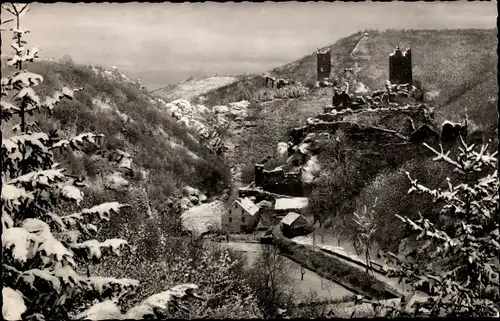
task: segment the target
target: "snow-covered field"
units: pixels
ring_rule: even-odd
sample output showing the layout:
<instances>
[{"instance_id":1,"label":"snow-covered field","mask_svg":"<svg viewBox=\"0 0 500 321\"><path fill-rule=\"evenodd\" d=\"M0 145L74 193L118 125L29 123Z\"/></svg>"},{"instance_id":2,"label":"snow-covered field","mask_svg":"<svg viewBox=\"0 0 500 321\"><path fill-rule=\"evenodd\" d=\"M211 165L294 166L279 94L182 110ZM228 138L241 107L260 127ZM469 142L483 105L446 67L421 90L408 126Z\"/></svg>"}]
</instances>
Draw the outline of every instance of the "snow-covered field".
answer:
<instances>
[{"instance_id":1,"label":"snow-covered field","mask_svg":"<svg viewBox=\"0 0 500 321\"><path fill-rule=\"evenodd\" d=\"M183 226L187 229L201 233L207 231L210 225L220 225L221 220L221 216L225 208L224 202L218 200L208 203L202 204L198 206L193 207L182 213L181 217Z\"/></svg>"},{"instance_id":2,"label":"snow-covered field","mask_svg":"<svg viewBox=\"0 0 500 321\"><path fill-rule=\"evenodd\" d=\"M356 255L352 247L347 244L340 246L332 245L334 238L330 237L325 237L325 241L323 244L321 241L321 237L317 235L315 245L319 249L323 249L340 254L341 255L346 256L353 260L357 261L361 263L366 263L365 257ZM405 287L403 283L398 283L397 279L390 278L384 275L379 274L375 272L375 277L393 288L399 292L402 293L408 294L410 290L408 286ZM290 239L294 242L298 244L309 245L313 244L312 234L307 236L301 236ZM372 257L372 261L377 263L384 267L385 267L385 262L376 259ZM363 267L354 263L344 260L346 263L364 270Z\"/></svg>"},{"instance_id":3,"label":"snow-covered field","mask_svg":"<svg viewBox=\"0 0 500 321\"><path fill-rule=\"evenodd\" d=\"M297 263L285 257L282 257L286 262L288 269L289 276L291 280L290 289L295 291L300 294L299 299L308 296L311 290L316 292L318 294L318 298L323 301L340 298L349 295L353 295L353 293L341 286L331 281L320 276L313 271L305 269L304 277L302 281L301 278L300 265ZM228 242L230 243L220 242L220 246L238 250L246 253L247 255L248 264L250 265L254 263L261 248L261 244L246 243L242 243Z\"/></svg>"}]
</instances>

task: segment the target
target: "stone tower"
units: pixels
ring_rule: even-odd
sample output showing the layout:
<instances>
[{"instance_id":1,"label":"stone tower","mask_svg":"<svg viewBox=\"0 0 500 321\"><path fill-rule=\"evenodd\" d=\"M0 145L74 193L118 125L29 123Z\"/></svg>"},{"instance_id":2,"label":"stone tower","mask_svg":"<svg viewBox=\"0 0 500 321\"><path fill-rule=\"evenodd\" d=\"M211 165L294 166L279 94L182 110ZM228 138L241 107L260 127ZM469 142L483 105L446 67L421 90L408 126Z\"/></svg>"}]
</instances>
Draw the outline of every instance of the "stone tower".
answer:
<instances>
[{"instance_id":1,"label":"stone tower","mask_svg":"<svg viewBox=\"0 0 500 321\"><path fill-rule=\"evenodd\" d=\"M264 165L262 164L255 164L255 171L254 176L255 174L254 180L256 188L257 187L262 187L263 185L263 177Z\"/></svg>"},{"instance_id":2,"label":"stone tower","mask_svg":"<svg viewBox=\"0 0 500 321\"><path fill-rule=\"evenodd\" d=\"M407 49L403 54L398 45L393 53L389 55L389 81L394 84L403 84L412 83L412 70L411 49Z\"/></svg>"},{"instance_id":3,"label":"stone tower","mask_svg":"<svg viewBox=\"0 0 500 321\"><path fill-rule=\"evenodd\" d=\"M329 48L324 51L317 50L317 81L324 81L322 80L327 79L330 77L331 69L331 53L330 48Z\"/></svg>"}]
</instances>

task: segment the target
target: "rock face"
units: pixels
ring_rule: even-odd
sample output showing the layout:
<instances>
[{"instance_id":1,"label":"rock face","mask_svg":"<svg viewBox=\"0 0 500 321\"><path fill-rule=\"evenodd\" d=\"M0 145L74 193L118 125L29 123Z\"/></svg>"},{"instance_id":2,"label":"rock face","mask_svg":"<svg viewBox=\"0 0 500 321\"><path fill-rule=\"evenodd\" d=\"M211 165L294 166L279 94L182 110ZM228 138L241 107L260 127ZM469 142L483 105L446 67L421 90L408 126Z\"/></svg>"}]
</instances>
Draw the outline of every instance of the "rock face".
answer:
<instances>
[{"instance_id":1,"label":"rock face","mask_svg":"<svg viewBox=\"0 0 500 321\"><path fill-rule=\"evenodd\" d=\"M188 100L178 99L168 103L160 98L156 98L156 101L173 117L181 124L188 128L194 129L198 134L198 140L200 141L217 155L227 151L227 146L223 141L219 133L220 129L228 130L232 133L236 133L244 127L252 127L256 125L248 116L248 108L251 102L244 100L237 102L232 102L227 105L217 105L210 108L200 104L191 104Z\"/></svg>"},{"instance_id":2,"label":"rock face","mask_svg":"<svg viewBox=\"0 0 500 321\"><path fill-rule=\"evenodd\" d=\"M240 122L245 120L248 116L248 109L250 102L245 100L241 100L243 101L229 103L228 106L224 105L219 105L212 107L212 112L217 115L217 120L219 124L225 127L231 120Z\"/></svg>"},{"instance_id":3,"label":"rock face","mask_svg":"<svg viewBox=\"0 0 500 321\"><path fill-rule=\"evenodd\" d=\"M129 182L124 178L123 179L122 173L118 172L114 172L106 176L105 181L105 186L110 189L115 190L120 190L128 187L129 186Z\"/></svg>"},{"instance_id":4,"label":"rock face","mask_svg":"<svg viewBox=\"0 0 500 321\"><path fill-rule=\"evenodd\" d=\"M387 155L396 161L417 152L423 142L434 144L439 141L439 135L434 125L432 109L422 104L383 108L369 108L356 110L346 109L340 111L324 108L326 112L307 120L307 125L290 130L288 156L285 167L294 169L293 172L300 174L296 176L289 175L283 167L279 167L272 171L265 171L262 165L257 164L255 170L256 186L261 186L264 190L289 195L308 195L311 186L319 176L321 171L321 165L317 157L321 152L324 142L339 140L339 132L342 132L342 139L349 148L363 151L374 157L386 157ZM298 188L291 188L291 177L293 177L293 185ZM382 145L386 155L380 154Z\"/></svg>"}]
</instances>

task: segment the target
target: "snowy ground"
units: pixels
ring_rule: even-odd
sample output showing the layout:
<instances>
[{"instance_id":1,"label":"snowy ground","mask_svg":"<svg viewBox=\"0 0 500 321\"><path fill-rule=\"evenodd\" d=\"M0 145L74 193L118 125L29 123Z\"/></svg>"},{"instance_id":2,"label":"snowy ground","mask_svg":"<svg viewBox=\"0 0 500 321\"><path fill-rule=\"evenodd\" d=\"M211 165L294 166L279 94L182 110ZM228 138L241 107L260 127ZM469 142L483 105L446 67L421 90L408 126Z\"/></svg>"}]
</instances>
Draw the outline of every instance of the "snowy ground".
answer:
<instances>
[{"instance_id":1,"label":"snowy ground","mask_svg":"<svg viewBox=\"0 0 500 321\"><path fill-rule=\"evenodd\" d=\"M339 285L331 281L320 276L311 270L305 269L304 279L302 281L301 278L300 265L297 263L283 256L289 269L289 275L292 282L290 286L290 290L294 290L300 294L298 300L309 295L311 290L317 292L318 298L322 301L341 298L345 296L353 295L353 293ZM249 266L254 263L261 248L260 244L228 242L230 243L221 242L220 245L241 251L246 252Z\"/></svg>"},{"instance_id":2,"label":"snowy ground","mask_svg":"<svg viewBox=\"0 0 500 321\"><path fill-rule=\"evenodd\" d=\"M338 246L338 240L330 235L324 235L324 243L321 242L321 236L316 235L315 247L319 250L322 248L330 251L335 252L348 257L354 260L359 262L366 263L364 256L359 256L355 253L354 248L347 243L341 243L341 246ZM400 293L409 294L409 287L399 283L396 279L390 278L380 274L375 273L375 277L381 281L385 283L396 290ZM311 235L305 236L296 237L291 239L295 243L307 245L312 245L313 241L312 234ZM346 263L361 269L364 270L366 269L360 265L344 260ZM373 261L385 267L385 263L383 261L372 258L372 262Z\"/></svg>"},{"instance_id":3,"label":"snowy ground","mask_svg":"<svg viewBox=\"0 0 500 321\"><path fill-rule=\"evenodd\" d=\"M181 215L183 225L186 229L196 231L200 233L207 231L209 225L220 225L221 220L221 216L225 208L225 203L219 200L208 203L202 204L198 206L193 207L186 211Z\"/></svg>"}]
</instances>

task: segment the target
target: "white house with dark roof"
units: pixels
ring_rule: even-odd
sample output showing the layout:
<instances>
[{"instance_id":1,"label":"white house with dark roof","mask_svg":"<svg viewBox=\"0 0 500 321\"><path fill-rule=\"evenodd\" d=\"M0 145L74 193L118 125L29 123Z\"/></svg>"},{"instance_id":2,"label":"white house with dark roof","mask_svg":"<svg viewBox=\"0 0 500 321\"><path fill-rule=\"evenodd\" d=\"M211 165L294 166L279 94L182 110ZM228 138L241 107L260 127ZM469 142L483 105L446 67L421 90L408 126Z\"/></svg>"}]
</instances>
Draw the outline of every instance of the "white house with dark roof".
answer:
<instances>
[{"instance_id":1,"label":"white house with dark roof","mask_svg":"<svg viewBox=\"0 0 500 321\"><path fill-rule=\"evenodd\" d=\"M255 229L259 221L259 207L248 198L239 198L234 201L222 215L221 218L221 224L223 229L229 232L238 233L252 233Z\"/></svg>"}]
</instances>

